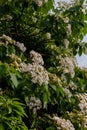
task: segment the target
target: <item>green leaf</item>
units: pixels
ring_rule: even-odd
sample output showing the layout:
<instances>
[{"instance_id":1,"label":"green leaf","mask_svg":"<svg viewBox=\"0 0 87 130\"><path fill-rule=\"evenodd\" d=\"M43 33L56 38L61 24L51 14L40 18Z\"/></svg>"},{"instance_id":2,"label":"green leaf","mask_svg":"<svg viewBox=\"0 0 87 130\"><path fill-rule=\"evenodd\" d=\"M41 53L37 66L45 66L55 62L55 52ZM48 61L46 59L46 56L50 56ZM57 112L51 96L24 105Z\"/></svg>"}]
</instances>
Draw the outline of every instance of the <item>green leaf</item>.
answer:
<instances>
[{"instance_id":1,"label":"green leaf","mask_svg":"<svg viewBox=\"0 0 87 130\"><path fill-rule=\"evenodd\" d=\"M10 11L10 7L7 5L3 5L5 6L0 6L0 15L2 16L8 14Z\"/></svg>"},{"instance_id":2,"label":"green leaf","mask_svg":"<svg viewBox=\"0 0 87 130\"><path fill-rule=\"evenodd\" d=\"M60 95L64 96L64 92L63 88L58 86L56 90L57 91L57 95L60 96Z\"/></svg>"},{"instance_id":3,"label":"green leaf","mask_svg":"<svg viewBox=\"0 0 87 130\"><path fill-rule=\"evenodd\" d=\"M21 125L20 128L20 130L28 130L28 129L25 125Z\"/></svg>"},{"instance_id":4,"label":"green leaf","mask_svg":"<svg viewBox=\"0 0 87 130\"><path fill-rule=\"evenodd\" d=\"M6 71L7 70L5 65L0 65L0 75L5 73Z\"/></svg>"},{"instance_id":5,"label":"green leaf","mask_svg":"<svg viewBox=\"0 0 87 130\"><path fill-rule=\"evenodd\" d=\"M51 127L46 128L46 130L55 130L55 128L51 126Z\"/></svg>"},{"instance_id":6,"label":"green leaf","mask_svg":"<svg viewBox=\"0 0 87 130\"><path fill-rule=\"evenodd\" d=\"M44 91L43 96L43 108L47 108L48 98L47 92L46 94Z\"/></svg>"},{"instance_id":7,"label":"green leaf","mask_svg":"<svg viewBox=\"0 0 87 130\"><path fill-rule=\"evenodd\" d=\"M49 92L48 85L44 84L44 91L46 91L48 93Z\"/></svg>"},{"instance_id":8,"label":"green leaf","mask_svg":"<svg viewBox=\"0 0 87 130\"><path fill-rule=\"evenodd\" d=\"M8 108L9 114L12 113L12 107L9 106Z\"/></svg>"},{"instance_id":9,"label":"green leaf","mask_svg":"<svg viewBox=\"0 0 87 130\"><path fill-rule=\"evenodd\" d=\"M1 124L0 125L0 130L5 130L4 126Z\"/></svg>"},{"instance_id":10,"label":"green leaf","mask_svg":"<svg viewBox=\"0 0 87 130\"><path fill-rule=\"evenodd\" d=\"M56 92L56 85L51 85L53 84L50 85L52 89Z\"/></svg>"},{"instance_id":11,"label":"green leaf","mask_svg":"<svg viewBox=\"0 0 87 130\"><path fill-rule=\"evenodd\" d=\"M10 73L11 80L15 88L16 87L17 87L19 83L18 82L16 75L12 73Z\"/></svg>"}]
</instances>

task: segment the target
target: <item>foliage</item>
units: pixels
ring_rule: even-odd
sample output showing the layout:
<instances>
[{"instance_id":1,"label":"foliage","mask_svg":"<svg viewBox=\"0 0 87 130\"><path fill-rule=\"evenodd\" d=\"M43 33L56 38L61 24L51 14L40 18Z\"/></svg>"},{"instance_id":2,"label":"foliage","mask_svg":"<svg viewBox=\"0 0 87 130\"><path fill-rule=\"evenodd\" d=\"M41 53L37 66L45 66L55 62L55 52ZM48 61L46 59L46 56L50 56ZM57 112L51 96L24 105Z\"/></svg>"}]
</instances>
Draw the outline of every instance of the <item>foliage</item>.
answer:
<instances>
[{"instance_id":1,"label":"foliage","mask_svg":"<svg viewBox=\"0 0 87 130\"><path fill-rule=\"evenodd\" d=\"M83 38L87 32L87 10L84 4L84 0L75 0L69 4L65 2L58 2L58 6L54 8L54 0L1 0L0 3L0 66L0 107L1 105L0 114L0 129L3 130L28 130L26 129L33 130L87 130L87 82L86 84L87 76L87 68L79 68L76 62L75 56L77 53L80 55L87 52L87 43L82 42Z\"/></svg>"},{"instance_id":2,"label":"foliage","mask_svg":"<svg viewBox=\"0 0 87 130\"><path fill-rule=\"evenodd\" d=\"M28 130L23 121L22 120L22 116L23 118L25 114L26 115L23 109L23 104L16 100L19 100L14 98L13 99L7 98L9 97L1 96L0 97L0 129L3 130L7 129L10 130Z\"/></svg>"}]
</instances>

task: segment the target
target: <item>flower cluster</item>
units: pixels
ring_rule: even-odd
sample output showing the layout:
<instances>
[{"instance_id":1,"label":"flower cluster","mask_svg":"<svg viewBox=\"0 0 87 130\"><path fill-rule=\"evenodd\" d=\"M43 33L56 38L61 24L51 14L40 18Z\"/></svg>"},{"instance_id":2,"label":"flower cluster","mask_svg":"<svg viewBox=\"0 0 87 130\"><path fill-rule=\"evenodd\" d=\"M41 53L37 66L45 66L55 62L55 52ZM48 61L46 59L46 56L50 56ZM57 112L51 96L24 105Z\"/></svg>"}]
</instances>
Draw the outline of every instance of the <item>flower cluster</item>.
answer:
<instances>
[{"instance_id":1,"label":"flower cluster","mask_svg":"<svg viewBox=\"0 0 87 130\"><path fill-rule=\"evenodd\" d=\"M9 43L10 44L14 44L14 40L10 37L5 35L4 33L1 38L1 39L6 41L7 45Z\"/></svg>"},{"instance_id":2,"label":"flower cluster","mask_svg":"<svg viewBox=\"0 0 87 130\"><path fill-rule=\"evenodd\" d=\"M64 9L69 9L70 7L71 5L72 7L71 3L70 3L63 1L58 1L57 4L58 2L58 7L59 9L63 8Z\"/></svg>"},{"instance_id":3,"label":"flower cluster","mask_svg":"<svg viewBox=\"0 0 87 130\"><path fill-rule=\"evenodd\" d=\"M26 50L26 48L23 43L17 42L10 37L3 34L4 35L0 38L3 40L5 40L6 44L12 44L16 46L23 52L27 51Z\"/></svg>"},{"instance_id":4,"label":"flower cluster","mask_svg":"<svg viewBox=\"0 0 87 130\"><path fill-rule=\"evenodd\" d=\"M74 69L76 65L76 60L74 58L66 56L67 57L59 57L60 62L59 60L59 62L61 66L60 68L58 65L57 69L62 68L63 70L63 74L65 74L69 73L71 76L73 78L75 74ZM57 59L59 58L57 57L56 57Z\"/></svg>"},{"instance_id":5,"label":"flower cluster","mask_svg":"<svg viewBox=\"0 0 87 130\"><path fill-rule=\"evenodd\" d=\"M38 83L40 85L44 84L42 83L48 84L49 82L49 78L48 73L43 66L39 65L35 63L31 64L26 64L22 63L21 62L20 67L21 72L29 72L31 75L31 79L32 77L31 81L34 83Z\"/></svg>"},{"instance_id":6,"label":"flower cluster","mask_svg":"<svg viewBox=\"0 0 87 130\"><path fill-rule=\"evenodd\" d=\"M26 50L26 48L23 43L17 42L15 40L14 45L16 46L23 52L27 51Z\"/></svg>"},{"instance_id":7,"label":"flower cluster","mask_svg":"<svg viewBox=\"0 0 87 130\"><path fill-rule=\"evenodd\" d=\"M70 121L71 120L66 120L62 118L55 116L53 118L57 125L57 129L60 130L75 130L74 126L73 125Z\"/></svg>"},{"instance_id":8,"label":"flower cluster","mask_svg":"<svg viewBox=\"0 0 87 130\"><path fill-rule=\"evenodd\" d=\"M41 103L40 99L33 96L30 98L29 107L31 110L32 108L34 113L35 112L41 108L42 107L42 103Z\"/></svg>"},{"instance_id":9,"label":"flower cluster","mask_svg":"<svg viewBox=\"0 0 87 130\"><path fill-rule=\"evenodd\" d=\"M13 17L10 15L5 15L5 16L1 18L1 20L5 20L9 21L12 20Z\"/></svg>"},{"instance_id":10,"label":"flower cluster","mask_svg":"<svg viewBox=\"0 0 87 130\"><path fill-rule=\"evenodd\" d=\"M78 104L80 108L82 113L87 115L87 93L83 93L85 94L76 94L77 99L78 97L79 103L80 104Z\"/></svg>"},{"instance_id":11,"label":"flower cluster","mask_svg":"<svg viewBox=\"0 0 87 130\"><path fill-rule=\"evenodd\" d=\"M7 56L9 56L13 61L17 61L19 63L23 62L21 60L21 58L20 58L15 54L13 53L10 55L7 54Z\"/></svg>"},{"instance_id":12,"label":"flower cluster","mask_svg":"<svg viewBox=\"0 0 87 130\"><path fill-rule=\"evenodd\" d=\"M45 2L45 3L49 1L47 0L33 0L39 7L43 5L43 2Z\"/></svg>"},{"instance_id":13,"label":"flower cluster","mask_svg":"<svg viewBox=\"0 0 87 130\"><path fill-rule=\"evenodd\" d=\"M63 19L65 23L69 23L69 17L63 17Z\"/></svg>"},{"instance_id":14,"label":"flower cluster","mask_svg":"<svg viewBox=\"0 0 87 130\"><path fill-rule=\"evenodd\" d=\"M11 58L11 62L10 65L14 67L18 70L19 70L20 65L22 62L21 58L16 55L17 54L11 53L13 54L6 54L7 57Z\"/></svg>"},{"instance_id":15,"label":"flower cluster","mask_svg":"<svg viewBox=\"0 0 87 130\"><path fill-rule=\"evenodd\" d=\"M49 78L48 73L42 65L44 64L44 62L41 55L38 53L34 51L32 51L31 50L30 55L32 62L32 64L28 64L22 63L20 65L20 71L23 72L27 72L31 74L31 79L32 77L31 81L34 83L38 83L40 85L44 84L42 83L48 84L49 82Z\"/></svg>"},{"instance_id":16,"label":"flower cluster","mask_svg":"<svg viewBox=\"0 0 87 130\"><path fill-rule=\"evenodd\" d=\"M51 39L51 35L48 31L46 34L46 39L50 40Z\"/></svg>"},{"instance_id":17,"label":"flower cluster","mask_svg":"<svg viewBox=\"0 0 87 130\"><path fill-rule=\"evenodd\" d=\"M42 6L43 2L42 0L33 0L39 7Z\"/></svg>"},{"instance_id":18,"label":"flower cluster","mask_svg":"<svg viewBox=\"0 0 87 130\"><path fill-rule=\"evenodd\" d=\"M33 63L39 64L42 65L44 64L43 58L42 57L40 53L39 55L39 53L32 50L31 52L30 50L30 57Z\"/></svg>"},{"instance_id":19,"label":"flower cluster","mask_svg":"<svg viewBox=\"0 0 87 130\"><path fill-rule=\"evenodd\" d=\"M69 73L71 76L73 78L75 74L74 69L75 65L76 67L76 63L75 59L74 59L70 57L63 57L65 58L61 58L59 62L61 65L61 67L65 68L63 70L63 72L64 74Z\"/></svg>"}]
</instances>

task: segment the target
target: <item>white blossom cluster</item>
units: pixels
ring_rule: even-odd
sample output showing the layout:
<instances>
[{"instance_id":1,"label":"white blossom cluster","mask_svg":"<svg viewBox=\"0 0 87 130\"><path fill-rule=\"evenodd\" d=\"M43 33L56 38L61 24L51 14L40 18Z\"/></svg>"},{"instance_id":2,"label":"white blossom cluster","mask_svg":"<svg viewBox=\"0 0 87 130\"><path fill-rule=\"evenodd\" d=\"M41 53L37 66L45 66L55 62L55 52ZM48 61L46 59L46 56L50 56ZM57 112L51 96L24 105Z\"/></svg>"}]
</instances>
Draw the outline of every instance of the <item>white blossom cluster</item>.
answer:
<instances>
[{"instance_id":1,"label":"white blossom cluster","mask_svg":"<svg viewBox=\"0 0 87 130\"><path fill-rule=\"evenodd\" d=\"M74 69L74 68L76 65L76 60L70 57L66 56L67 57L62 58L64 57L61 57L59 63L61 64L61 68L63 68L63 72L64 74L69 73L71 76L73 78L75 74ZM58 68L59 68L59 67L58 66Z\"/></svg>"},{"instance_id":2,"label":"white blossom cluster","mask_svg":"<svg viewBox=\"0 0 87 130\"><path fill-rule=\"evenodd\" d=\"M14 44L14 40L10 37L5 35L4 33L1 38L1 39L5 40L7 44L10 43L10 44Z\"/></svg>"},{"instance_id":3,"label":"white blossom cluster","mask_svg":"<svg viewBox=\"0 0 87 130\"><path fill-rule=\"evenodd\" d=\"M7 53L7 57L8 55L12 60L12 61L11 65L16 67L17 69L18 70L23 73L29 73L31 76L31 81L34 83L38 83L40 85L45 84L43 83L48 84L49 82L49 74L46 70L42 65L44 64L44 62L41 55L38 53L34 51L32 51L31 50L30 55L32 61L31 65L30 63L27 64L23 62L22 61L18 56L12 53L13 54L9 55Z\"/></svg>"},{"instance_id":4,"label":"white blossom cluster","mask_svg":"<svg viewBox=\"0 0 87 130\"><path fill-rule=\"evenodd\" d=\"M1 18L1 20L5 20L9 21L12 20L13 17L10 15L5 15L5 16Z\"/></svg>"},{"instance_id":5,"label":"white blossom cluster","mask_svg":"<svg viewBox=\"0 0 87 130\"><path fill-rule=\"evenodd\" d=\"M80 104L78 104L80 108L82 113L86 115L87 115L87 93L83 93L85 94L76 94L77 99L78 97L79 103Z\"/></svg>"},{"instance_id":6,"label":"white blossom cluster","mask_svg":"<svg viewBox=\"0 0 87 130\"><path fill-rule=\"evenodd\" d=\"M69 9L72 5L73 4L63 1L62 2L61 0L57 2L58 6L59 9L63 8L64 9Z\"/></svg>"},{"instance_id":7,"label":"white blossom cluster","mask_svg":"<svg viewBox=\"0 0 87 130\"><path fill-rule=\"evenodd\" d=\"M64 23L68 24L70 20L69 17L66 16L66 17L63 16L63 12L59 11L61 12L58 12L56 15L55 13L55 18L58 20L60 17L64 22ZM54 16L54 13L53 14Z\"/></svg>"},{"instance_id":8,"label":"white blossom cluster","mask_svg":"<svg viewBox=\"0 0 87 130\"><path fill-rule=\"evenodd\" d=\"M7 54L6 56L9 56L13 61L17 61L19 63L23 62L21 60L21 58L20 58L15 54L13 53L10 55Z\"/></svg>"},{"instance_id":9,"label":"white blossom cluster","mask_svg":"<svg viewBox=\"0 0 87 130\"><path fill-rule=\"evenodd\" d=\"M65 23L69 23L69 17L63 17L63 19Z\"/></svg>"},{"instance_id":10,"label":"white blossom cluster","mask_svg":"<svg viewBox=\"0 0 87 130\"><path fill-rule=\"evenodd\" d=\"M32 77L31 81L34 83L38 83L40 85L44 84L42 83L48 84L49 82L49 78L48 73L42 65L44 64L43 60L40 54L36 52L32 51L31 50L30 55L32 62L32 64L28 64L22 63L20 65L20 71L23 72L27 72L31 74L31 79Z\"/></svg>"},{"instance_id":11,"label":"white blossom cluster","mask_svg":"<svg viewBox=\"0 0 87 130\"><path fill-rule=\"evenodd\" d=\"M63 23L66 23L67 24L65 28L65 29L67 36L67 37L71 35L72 31L72 28L70 23L69 22L69 18L68 17L64 17L61 11L60 13L56 14L55 17L58 21L60 18L65 22ZM61 29L60 25L59 27L58 25L58 29Z\"/></svg>"},{"instance_id":12,"label":"white blossom cluster","mask_svg":"<svg viewBox=\"0 0 87 130\"><path fill-rule=\"evenodd\" d=\"M35 63L31 64L26 64L22 63L21 62L20 67L21 72L29 72L31 75L31 79L32 77L31 81L34 83L38 83L40 85L44 84L42 83L48 84L49 82L49 78L48 73L43 66L39 65Z\"/></svg>"},{"instance_id":13,"label":"white blossom cluster","mask_svg":"<svg viewBox=\"0 0 87 130\"><path fill-rule=\"evenodd\" d=\"M10 37L3 34L4 35L0 38L6 41L6 44L12 44L16 46L23 52L27 51L26 50L26 48L23 43L17 42Z\"/></svg>"},{"instance_id":14,"label":"white blossom cluster","mask_svg":"<svg viewBox=\"0 0 87 130\"><path fill-rule=\"evenodd\" d=\"M46 34L46 39L50 40L51 39L51 35L48 31Z\"/></svg>"},{"instance_id":15,"label":"white blossom cluster","mask_svg":"<svg viewBox=\"0 0 87 130\"><path fill-rule=\"evenodd\" d=\"M14 45L16 46L23 52L27 51L26 50L26 48L23 43L17 42L15 40Z\"/></svg>"},{"instance_id":16,"label":"white blossom cluster","mask_svg":"<svg viewBox=\"0 0 87 130\"><path fill-rule=\"evenodd\" d=\"M33 112L35 112L41 108L42 107L42 103L41 103L40 99L33 96L30 98L29 107L29 108L33 110Z\"/></svg>"},{"instance_id":17,"label":"white blossom cluster","mask_svg":"<svg viewBox=\"0 0 87 130\"><path fill-rule=\"evenodd\" d=\"M32 50L31 52L30 50L30 57L33 63L39 64L42 65L44 64L43 58L42 57L40 53L39 55L39 53Z\"/></svg>"},{"instance_id":18,"label":"white blossom cluster","mask_svg":"<svg viewBox=\"0 0 87 130\"><path fill-rule=\"evenodd\" d=\"M55 116L53 118L57 125L58 125L57 130L75 130L74 126L73 125L70 121L71 120L66 120L62 118Z\"/></svg>"},{"instance_id":19,"label":"white blossom cluster","mask_svg":"<svg viewBox=\"0 0 87 130\"><path fill-rule=\"evenodd\" d=\"M33 0L39 7L43 5L43 3L45 3L49 1L47 0Z\"/></svg>"}]
</instances>

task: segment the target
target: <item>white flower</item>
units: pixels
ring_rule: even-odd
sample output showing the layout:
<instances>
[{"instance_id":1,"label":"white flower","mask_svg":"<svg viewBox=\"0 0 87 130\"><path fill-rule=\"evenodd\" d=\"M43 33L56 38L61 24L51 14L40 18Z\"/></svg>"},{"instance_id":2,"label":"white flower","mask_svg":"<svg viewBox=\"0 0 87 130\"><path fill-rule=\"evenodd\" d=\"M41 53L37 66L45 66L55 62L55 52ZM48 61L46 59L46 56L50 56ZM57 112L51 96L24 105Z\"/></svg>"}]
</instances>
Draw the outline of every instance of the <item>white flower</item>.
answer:
<instances>
[{"instance_id":1,"label":"white flower","mask_svg":"<svg viewBox=\"0 0 87 130\"><path fill-rule=\"evenodd\" d=\"M81 111L83 114L87 114L87 93L82 93L84 94L76 94L77 99L78 97L79 102L78 106L80 107Z\"/></svg>"},{"instance_id":2,"label":"white flower","mask_svg":"<svg viewBox=\"0 0 87 130\"><path fill-rule=\"evenodd\" d=\"M71 24L69 24L66 26L66 30L67 36L71 35L72 30L71 29Z\"/></svg>"},{"instance_id":3,"label":"white flower","mask_svg":"<svg viewBox=\"0 0 87 130\"><path fill-rule=\"evenodd\" d=\"M42 106L40 99L33 96L30 98L29 107L31 110L32 108L34 112L35 112L41 108Z\"/></svg>"},{"instance_id":4,"label":"white flower","mask_svg":"<svg viewBox=\"0 0 87 130\"><path fill-rule=\"evenodd\" d=\"M23 43L17 42L10 37L5 35L4 33L1 39L4 39L5 40L7 44L12 44L18 47L21 51L25 52L26 50L26 48Z\"/></svg>"},{"instance_id":5,"label":"white flower","mask_svg":"<svg viewBox=\"0 0 87 130\"><path fill-rule=\"evenodd\" d=\"M27 51L26 50L26 48L23 43L17 42L14 43L15 45L16 46L23 52Z\"/></svg>"},{"instance_id":6,"label":"white flower","mask_svg":"<svg viewBox=\"0 0 87 130\"><path fill-rule=\"evenodd\" d=\"M44 0L45 3L49 1L48 0Z\"/></svg>"},{"instance_id":7,"label":"white flower","mask_svg":"<svg viewBox=\"0 0 87 130\"><path fill-rule=\"evenodd\" d=\"M8 20L12 20L13 17L10 15L6 15L6 19Z\"/></svg>"},{"instance_id":8,"label":"white flower","mask_svg":"<svg viewBox=\"0 0 87 130\"><path fill-rule=\"evenodd\" d=\"M64 39L63 45L64 44L67 49L69 45L69 43L68 39Z\"/></svg>"},{"instance_id":9,"label":"white flower","mask_svg":"<svg viewBox=\"0 0 87 130\"><path fill-rule=\"evenodd\" d=\"M23 72L27 72L31 74L31 80L33 83L37 83L41 86L43 83L48 84L49 82L49 78L48 73L43 66L39 65L35 63L31 64L27 64L23 63L24 64L20 64L20 71Z\"/></svg>"},{"instance_id":10,"label":"white flower","mask_svg":"<svg viewBox=\"0 0 87 130\"><path fill-rule=\"evenodd\" d=\"M43 0L33 0L39 7L42 6L43 2Z\"/></svg>"},{"instance_id":11,"label":"white flower","mask_svg":"<svg viewBox=\"0 0 87 130\"><path fill-rule=\"evenodd\" d=\"M14 40L10 37L5 35L4 33L2 36L2 40L3 39L9 43L12 44L14 44Z\"/></svg>"},{"instance_id":12,"label":"white flower","mask_svg":"<svg viewBox=\"0 0 87 130\"><path fill-rule=\"evenodd\" d=\"M44 63L43 59L41 55L40 53L39 55L39 53L32 50L31 52L30 50L30 57L32 61L33 62L37 64L39 64L43 65Z\"/></svg>"},{"instance_id":13,"label":"white flower","mask_svg":"<svg viewBox=\"0 0 87 130\"><path fill-rule=\"evenodd\" d=\"M58 130L75 130L75 129L73 125L70 121L71 120L66 120L62 118L55 116L54 115L53 119L56 123L58 126Z\"/></svg>"},{"instance_id":14,"label":"white flower","mask_svg":"<svg viewBox=\"0 0 87 130\"><path fill-rule=\"evenodd\" d=\"M69 19L70 18L67 17L63 18L63 19L65 23L69 23Z\"/></svg>"},{"instance_id":15,"label":"white flower","mask_svg":"<svg viewBox=\"0 0 87 130\"><path fill-rule=\"evenodd\" d=\"M64 74L69 73L71 76L73 78L75 74L74 69L74 68L76 65L76 60L74 58L66 56L67 57L61 57L60 55L59 59L60 61L59 62L61 65L60 69L61 67L63 70L63 72ZM59 69L59 67L56 68ZM57 57L57 59L58 59L58 58Z\"/></svg>"},{"instance_id":16,"label":"white flower","mask_svg":"<svg viewBox=\"0 0 87 130\"><path fill-rule=\"evenodd\" d=\"M13 53L10 55L6 55L8 56L13 60L19 62L17 63L21 63L21 58L20 58L16 55Z\"/></svg>"},{"instance_id":17,"label":"white flower","mask_svg":"<svg viewBox=\"0 0 87 130\"><path fill-rule=\"evenodd\" d=\"M49 41L51 38L51 34L50 33L46 33L46 37Z\"/></svg>"}]
</instances>

